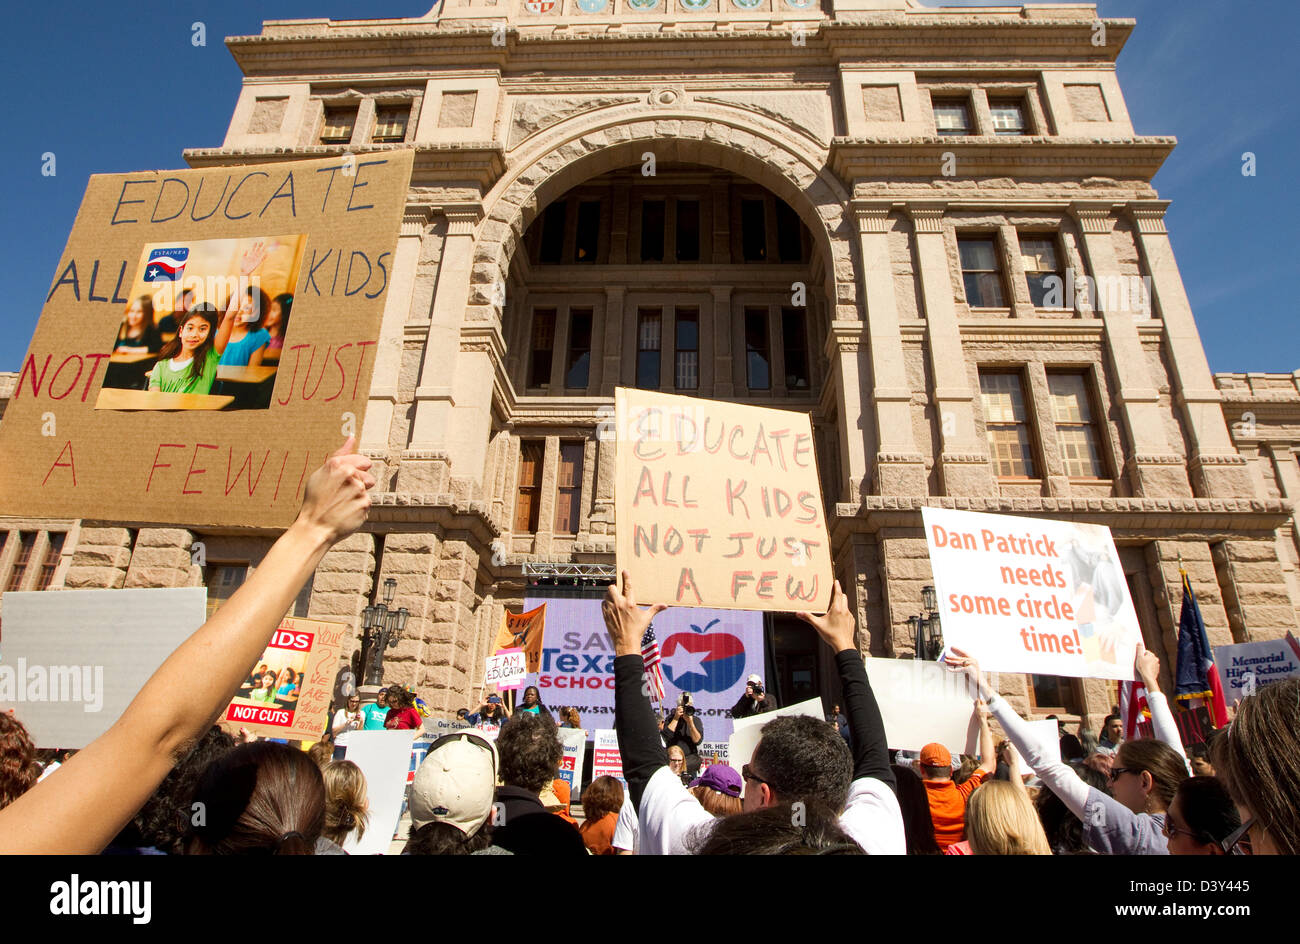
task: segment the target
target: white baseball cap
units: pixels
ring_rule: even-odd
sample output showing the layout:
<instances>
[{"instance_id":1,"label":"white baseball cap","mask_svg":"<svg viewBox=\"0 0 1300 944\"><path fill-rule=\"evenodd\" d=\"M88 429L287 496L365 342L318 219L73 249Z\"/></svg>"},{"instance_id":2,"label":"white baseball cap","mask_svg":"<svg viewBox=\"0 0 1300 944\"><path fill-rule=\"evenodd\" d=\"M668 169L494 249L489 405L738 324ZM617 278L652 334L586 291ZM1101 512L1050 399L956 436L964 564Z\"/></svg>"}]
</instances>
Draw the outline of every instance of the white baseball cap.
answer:
<instances>
[{"instance_id":1,"label":"white baseball cap","mask_svg":"<svg viewBox=\"0 0 1300 944\"><path fill-rule=\"evenodd\" d=\"M475 835L489 817L494 802L498 767L498 754L495 746L491 741L472 733L463 731L443 736L435 741L416 773L412 784L409 804L412 828L417 829L431 822L445 822L457 827L468 837Z\"/></svg>"},{"instance_id":2,"label":"white baseball cap","mask_svg":"<svg viewBox=\"0 0 1300 944\"><path fill-rule=\"evenodd\" d=\"M762 684L762 680L759 675L755 674L751 674L747 679L747 683L756 684Z\"/></svg>"}]
</instances>

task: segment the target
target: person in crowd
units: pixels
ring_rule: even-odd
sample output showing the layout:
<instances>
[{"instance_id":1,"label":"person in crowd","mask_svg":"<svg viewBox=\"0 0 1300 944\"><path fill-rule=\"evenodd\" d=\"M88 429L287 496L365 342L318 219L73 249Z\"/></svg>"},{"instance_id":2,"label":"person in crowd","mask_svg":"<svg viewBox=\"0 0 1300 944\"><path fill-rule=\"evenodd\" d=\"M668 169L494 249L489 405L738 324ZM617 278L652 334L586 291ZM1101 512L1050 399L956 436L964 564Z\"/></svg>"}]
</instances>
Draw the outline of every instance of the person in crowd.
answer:
<instances>
[{"instance_id":1,"label":"person in crowd","mask_svg":"<svg viewBox=\"0 0 1300 944\"><path fill-rule=\"evenodd\" d=\"M360 768L350 760L328 762L322 771L326 792L325 824L316 848L316 854L337 854L343 852L342 847L351 834L358 841L362 839L368 824L369 812L366 779Z\"/></svg>"},{"instance_id":2,"label":"person in crowd","mask_svg":"<svg viewBox=\"0 0 1300 944\"><path fill-rule=\"evenodd\" d=\"M468 724L478 728L500 728L510 717L510 713L498 694L492 694L487 696L477 710L467 716Z\"/></svg>"},{"instance_id":3,"label":"person in crowd","mask_svg":"<svg viewBox=\"0 0 1300 944\"><path fill-rule=\"evenodd\" d=\"M1213 744L1213 764L1239 810L1242 826L1223 843L1230 852L1234 845L1248 841L1252 854L1300 855L1300 678L1290 678L1260 687L1254 694L1242 699L1230 727Z\"/></svg>"},{"instance_id":4,"label":"person in crowd","mask_svg":"<svg viewBox=\"0 0 1300 944\"><path fill-rule=\"evenodd\" d=\"M1225 855L1223 843L1242 825L1239 813L1222 781L1212 776L1194 776L1183 781L1179 786L1165 815L1164 828L1170 855Z\"/></svg>"},{"instance_id":5,"label":"person in crowd","mask_svg":"<svg viewBox=\"0 0 1300 944\"><path fill-rule=\"evenodd\" d=\"M594 779L582 793L581 800L584 819L579 831L586 847L593 855L612 855L617 853L613 840L624 798L623 786L615 778L604 775Z\"/></svg>"},{"instance_id":6,"label":"person in crowd","mask_svg":"<svg viewBox=\"0 0 1300 944\"><path fill-rule=\"evenodd\" d=\"M698 751L699 744L703 741L704 724L698 717L689 693L683 692L679 694L678 703L665 717L662 732L665 744L670 748L677 747L682 751L685 761L685 771L690 779L698 775L701 761Z\"/></svg>"},{"instance_id":7,"label":"person in crowd","mask_svg":"<svg viewBox=\"0 0 1300 944\"><path fill-rule=\"evenodd\" d=\"M947 660L954 671L963 671L976 683L998 723L1039 778L1084 823L1083 842L1099 854L1168 854L1167 841L1163 828L1166 810L1179 784L1189 776L1177 729L1158 683L1159 661L1151 651L1139 649L1136 668L1146 687L1148 704L1157 738L1130 740L1120 745L1109 774L1113 797L1089 786L1067 764L1048 759L1030 729L1019 715L988 686L974 660L954 648Z\"/></svg>"},{"instance_id":8,"label":"person in crowd","mask_svg":"<svg viewBox=\"0 0 1300 944\"><path fill-rule=\"evenodd\" d=\"M332 761L335 748L334 741L330 737L326 736L312 744L307 750L307 754L317 766L323 770Z\"/></svg>"},{"instance_id":9,"label":"person in crowd","mask_svg":"<svg viewBox=\"0 0 1300 944\"><path fill-rule=\"evenodd\" d=\"M581 721L579 711L574 707L564 707L560 709L559 715L561 722L560 727L570 729L581 729Z\"/></svg>"},{"instance_id":10,"label":"person in crowd","mask_svg":"<svg viewBox=\"0 0 1300 944\"><path fill-rule=\"evenodd\" d=\"M1191 745L1186 750L1193 775L1199 777L1216 777L1216 772L1211 759L1211 745L1208 741Z\"/></svg>"},{"instance_id":11,"label":"person in crowd","mask_svg":"<svg viewBox=\"0 0 1300 944\"><path fill-rule=\"evenodd\" d=\"M1097 742L1096 752L1104 754L1115 755L1123 741L1123 725L1122 718L1117 714L1108 714L1104 720Z\"/></svg>"},{"instance_id":12,"label":"person in crowd","mask_svg":"<svg viewBox=\"0 0 1300 944\"><path fill-rule=\"evenodd\" d=\"M363 729L366 721L366 717L360 706L360 694L354 693L347 698L345 707L341 708L335 713L331 726L331 731L335 744L333 759L337 761L344 759L347 746L352 732Z\"/></svg>"},{"instance_id":13,"label":"person in crowd","mask_svg":"<svg viewBox=\"0 0 1300 944\"><path fill-rule=\"evenodd\" d=\"M742 718L769 711L779 707L774 696L765 690L761 677L756 674L751 674L747 679L744 693L730 711L731 717L735 719Z\"/></svg>"},{"instance_id":14,"label":"person in crowd","mask_svg":"<svg viewBox=\"0 0 1300 944\"><path fill-rule=\"evenodd\" d=\"M303 751L268 741L239 746L209 764L200 777L193 798L206 815L192 820L185 846L186 854L232 854L313 855L324 825L326 810L326 790L320 769Z\"/></svg>"},{"instance_id":15,"label":"person in crowd","mask_svg":"<svg viewBox=\"0 0 1300 944\"><path fill-rule=\"evenodd\" d=\"M186 288L182 291L173 312L160 318L157 323L158 331L163 334L174 335L178 330L178 326L185 313L194 308L195 294L194 290Z\"/></svg>"},{"instance_id":16,"label":"person in crowd","mask_svg":"<svg viewBox=\"0 0 1300 944\"><path fill-rule=\"evenodd\" d=\"M974 791L967 804L965 814L966 831L971 851L975 855L1052 855L1051 849L1037 814L1018 778L1014 776L1011 781L988 781Z\"/></svg>"},{"instance_id":17,"label":"person in crowd","mask_svg":"<svg viewBox=\"0 0 1300 944\"><path fill-rule=\"evenodd\" d=\"M844 714L840 705L835 703L827 717L828 722L834 725L837 731L844 740L851 750L852 748L847 717Z\"/></svg>"},{"instance_id":18,"label":"person in crowd","mask_svg":"<svg viewBox=\"0 0 1300 944\"><path fill-rule=\"evenodd\" d=\"M951 754L944 745L937 743L926 744L921 750L917 771L921 777L928 797L936 842L942 850L965 839L965 808L970 795L995 771L996 759L987 706L979 700L975 707L979 725L979 765L961 785L954 783Z\"/></svg>"},{"instance_id":19,"label":"person in crowd","mask_svg":"<svg viewBox=\"0 0 1300 944\"><path fill-rule=\"evenodd\" d=\"M687 771L685 754L680 746L673 745L667 748L667 765L670 771L684 784L688 783L691 779Z\"/></svg>"},{"instance_id":20,"label":"person in crowd","mask_svg":"<svg viewBox=\"0 0 1300 944\"><path fill-rule=\"evenodd\" d=\"M941 851L935 839L934 823L931 817L928 793L920 777L912 768L893 763L892 768L896 781L896 791L903 820L906 840L906 854L911 855L940 855Z\"/></svg>"},{"instance_id":21,"label":"person in crowd","mask_svg":"<svg viewBox=\"0 0 1300 944\"><path fill-rule=\"evenodd\" d=\"M548 784L538 796L545 809L577 828L579 822L571 815L571 790L567 781L557 777Z\"/></svg>"},{"instance_id":22,"label":"person in crowd","mask_svg":"<svg viewBox=\"0 0 1300 944\"><path fill-rule=\"evenodd\" d=\"M0 811L11 804L35 785L41 776L41 766L38 762L36 747L22 722L11 712L0 712Z\"/></svg>"},{"instance_id":23,"label":"person in crowd","mask_svg":"<svg viewBox=\"0 0 1300 944\"><path fill-rule=\"evenodd\" d=\"M434 741L414 777L410 791L411 832L403 854L430 855L502 854L505 850L493 844L494 799L499 767L498 750L493 742L470 731L461 731L443 736Z\"/></svg>"},{"instance_id":24,"label":"person in crowd","mask_svg":"<svg viewBox=\"0 0 1300 944\"><path fill-rule=\"evenodd\" d=\"M743 811L742 795L743 782L739 774L729 766L714 763L708 767L701 776L690 782L689 789L691 793L705 810L715 817L723 817L737 814Z\"/></svg>"},{"instance_id":25,"label":"person in crowd","mask_svg":"<svg viewBox=\"0 0 1300 944\"><path fill-rule=\"evenodd\" d=\"M132 818L126 824L105 850L105 854L155 854L178 855L183 853L185 840L194 814L193 795L199 778L210 763L226 755L236 746L235 738L215 724L205 731L193 748L168 774Z\"/></svg>"},{"instance_id":26,"label":"person in crowd","mask_svg":"<svg viewBox=\"0 0 1300 944\"><path fill-rule=\"evenodd\" d=\"M362 730L384 730L389 710L388 699L388 689L381 687L377 694L375 702L366 704L362 709L364 720Z\"/></svg>"},{"instance_id":27,"label":"person in crowd","mask_svg":"<svg viewBox=\"0 0 1300 944\"><path fill-rule=\"evenodd\" d=\"M415 702L415 695L400 685L394 684L388 688L388 699L389 709L385 722L385 728L391 730L422 730L423 726L422 718L414 706Z\"/></svg>"},{"instance_id":28,"label":"person in crowd","mask_svg":"<svg viewBox=\"0 0 1300 944\"><path fill-rule=\"evenodd\" d=\"M1067 764L1076 765L1081 765L1086 756L1082 743L1076 735L1065 733L1059 738L1059 748L1062 760Z\"/></svg>"},{"instance_id":29,"label":"person in crowd","mask_svg":"<svg viewBox=\"0 0 1300 944\"><path fill-rule=\"evenodd\" d=\"M525 689L521 704L517 706L516 713L526 713L536 715L542 715L555 722L541 699L539 689L535 686L530 685Z\"/></svg>"},{"instance_id":30,"label":"person in crowd","mask_svg":"<svg viewBox=\"0 0 1300 944\"><path fill-rule=\"evenodd\" d=\"M259 367L271 338L264 326L270 307L269 297L254 283L241 292L232 293L217 333L218 337L217 349L221 356L220 365L228 367ZM249 248L240 259L240 274L247 279L266 259L267 248L259 241Z\"/></svg>"},{"instance_id":31,"label":"person in crowd","mask_svg":"<svg viewBox=\"0 0 1300 944\"><path fill-rule=\"evenodd\" d=\"M717 821L690 793L667 765L667 755L655 730L656 716L643 689L644 666L639 645L652 618L667 607L660 603L644 611L637 605L627 572L622 573L622 587L610 585L601 608L615 655L615 725L622 755L624 773L640 820L640 851L645 855L687 851L688 837L747 816L749 812L785 803L819 801L838 813L843 830L868 852L903 854L905 838L881 717L855 642L856 624L837 581L826 616L799 614L833 650L856 752L852 759L843 740L818 717L779 717L765 724L750 762L743 767L745 813Z\"/></svg>"},{"instance_id":32,"label":"person in crowd","mask_svg":"<svg viewBox=\"0 0 1300 944\"><path fill-rule=\"evenodd\" d=\"M501 728L496 744L500 758L500 785L496 792L496 801L502 816L494 834L496 844L517 854L586 854L586 848L576 827L555 816L536 816L547 813L539 795L555 779L564 755L553 722L547 715L517 712L511 720Z\"/></svg>"},{"instance_id":33,"label":"person in crowd","mask_svg":"<svg viewBox=\"0 0 1300 944\"><path fill-rule=\"evenodd\" d=\"M329 549L365 523L370 503L368 491L375 483L368 458L354 453L355 441L352 437L307 480L302 506L293 524L277 539L254 572L218 610L161 664L110 729L68 759L58 774L39 783L0 810L0 854L97 853L107 846L162 782L175 763L231 702L247 672L267 647L280 622ZM285 748L304 768L304 784L321 775L301 751ZM294 840L295 825L278 816L275 825L288 825L274 840ZM215 823L214 807L208 808L207 823Z\"/></svg>"},{"instance_id":34,"label":"person in crowd","mask_svg":"<svg viewBox=\"0 0 1300 944\"><path fill-rule=\"evenodd\" d=\"M974 773L980 766L980 762L979 758L971 755L964 754L960 756L960 763L958 767L952 774L952 781L955 785L959 786L965 783Z\"/></svg>"},{"instance_id":35,"label":"person in crowd","mask_svg":"<svg viewBox=\"0 0 1300 944\"><path fill-rule=\"evenodd\" d=\"M854 840L833 808L814 798L800 801L786 801L754 811L721 819L713 830L693 837L693 853L701 855L862 855L864 850Z\"/></svg>"},{"instance_id":36,"label":"person in crowd","mask_svg":"<svg viewBox=\"0 0 1300 944\"><path fill-rule=\"evenodd\" d=\"M269 337L263 357L272 352L282 351L294 299L293 294L283 293L274 298L270 303L263 327L267 332Z\"/></svg>"},{"instance_id":37,"label":"person in crowd","mask_svg":"<svg viewBox=\"0 0 1300 944\"><path fill-rule=\"evenodd\" d=\"M629 792L624 791L624 799L619 811L616 825L611 843L616 853L622 855L633 855L639 853L639 820Z\"/></svg>"},{"instance_id":38,"label":"person in crowd","mask_svg":"<svg viewBox=\"0 0 1300 944\"><path fill-rule=\"evenodd\" d=\"M128 307L114 343L113 351L124 353L145 353L156 354L161 350L163 343L159 331L154 323L154 309L151 295L145 294L133 300Z\"/></svg>"},{"instance_id":39,"label":"person in crowd","mask_svg":"<svg viewBox=\"0 0 1300 944\"><path fill-rule=\"evenodd\" d=\"M1034 799L1034 804L1053 855L1093 854L1094 850L1088 847L1083 838L1083 823L1047 785L1043 784ZM1109 782L1106 776L1088 766L1075 766L1074 770L1081 780L1090 787L1109 795Z\"/></svg>"},{"instance_id":40,"label":"person in crowd","mask_svg":"<svg viewBox=\"0 0 1300 944\"><path fill-rule=\"evenodd\" d=\"M176 336L162 347L150 376L149 389L164 393L209 394L215 381L223 343L217 337L217 321L216 310L212 305L204 303L181 315Z\"/></svg>"},{"instance_id":41,"label":"person in crowd","mask_svg":"<svg viewBox=\"0 0 1300 944\"><path fill-rule=\"evenodd\" d=\"M468 723L469 710L466 708L461 708L456 711L455 720L458 722L464 722Z\"/></svg>"}]
</instances>

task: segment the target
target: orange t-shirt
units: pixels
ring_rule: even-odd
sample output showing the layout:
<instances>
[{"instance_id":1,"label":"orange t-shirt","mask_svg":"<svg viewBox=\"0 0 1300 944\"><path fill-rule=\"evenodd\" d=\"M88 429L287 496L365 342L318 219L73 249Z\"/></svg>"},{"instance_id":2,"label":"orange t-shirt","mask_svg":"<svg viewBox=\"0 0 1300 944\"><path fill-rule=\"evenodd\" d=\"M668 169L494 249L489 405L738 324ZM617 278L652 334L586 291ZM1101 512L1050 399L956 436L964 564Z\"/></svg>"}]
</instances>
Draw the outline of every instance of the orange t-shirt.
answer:
<instances>
[{"instance_id":1,"label":"orange t-shirt","mask_svg":"<svg viewBox=\"0 0 1300 944\"><path fill-rule=\"evenodd\" d=\"M936 841L941 849L965 839L965 805L970 795L989 775L981 769L976 769L969 779L959 786L950 781L923 780L927 793Z\"/></svg>"},{"instance_id":2,"label":"orange t-shirt","mask_svg":"<svg viewBox=\"0 0 1300 944\"><path fill-rule=\"evenodd\" d=\"M590 852L595 855L612 855L617 854L617 850L612 846L612 840L618 820L618 814L611 812L605 815L595 822L584 822L580 828L583 840Z\"/></svg>"}]
</instances>

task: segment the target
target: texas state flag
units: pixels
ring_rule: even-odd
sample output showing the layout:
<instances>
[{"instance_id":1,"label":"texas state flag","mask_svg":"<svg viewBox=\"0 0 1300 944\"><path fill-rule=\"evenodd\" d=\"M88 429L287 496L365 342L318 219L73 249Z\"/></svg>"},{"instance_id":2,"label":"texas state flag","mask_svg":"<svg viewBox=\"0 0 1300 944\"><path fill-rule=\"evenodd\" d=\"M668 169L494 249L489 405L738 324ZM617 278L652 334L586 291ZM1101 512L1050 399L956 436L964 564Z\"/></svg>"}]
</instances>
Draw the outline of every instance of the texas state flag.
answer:
<instances>
[{"instance_id":1,"label":"texas state flag","mask_svg":"<svg viewBox=\"0 0 1300 944\"><path fill-rule=\"evenodd\" d=\"M745 649L741 639L727 632L703 633L679 632L665 638L661 650L661 663L669 682L679 689L691 692L722 692L736 684L745 671Z\"/></svg>"},{"instance_id":2,"label":"texas state flag","mask_svg":"<svg viewBox=\"0 0 1300 944\"><path fill-rule=\"evenodd\" d=\"M182 276L190 249L182 247L155 249L151 251L145 264L144 281L149 282L178 281Z\"/></svg>"}]
</instances>

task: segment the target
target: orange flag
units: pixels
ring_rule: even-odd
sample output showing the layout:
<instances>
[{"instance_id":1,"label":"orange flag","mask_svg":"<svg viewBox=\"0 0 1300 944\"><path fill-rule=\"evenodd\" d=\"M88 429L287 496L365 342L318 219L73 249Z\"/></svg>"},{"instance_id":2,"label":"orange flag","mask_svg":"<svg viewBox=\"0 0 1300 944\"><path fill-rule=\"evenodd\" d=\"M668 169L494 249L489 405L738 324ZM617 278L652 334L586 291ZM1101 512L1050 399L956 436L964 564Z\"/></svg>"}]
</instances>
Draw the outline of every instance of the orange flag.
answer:
<instances>
[{"instance_id":1,"label":"orange flag","mask_svg":"<svg viewBox=\"0 0 1300 944\"><path fill-rule=\"evenodd\" d=\"M527 669L530 674L537 674L540 668L545 620L545 603L538 607L525 613L517 614L505 612L493 647L494 651L511 648L519 648L525 651L527 663Z\"/></svg>"}]
</instances>

